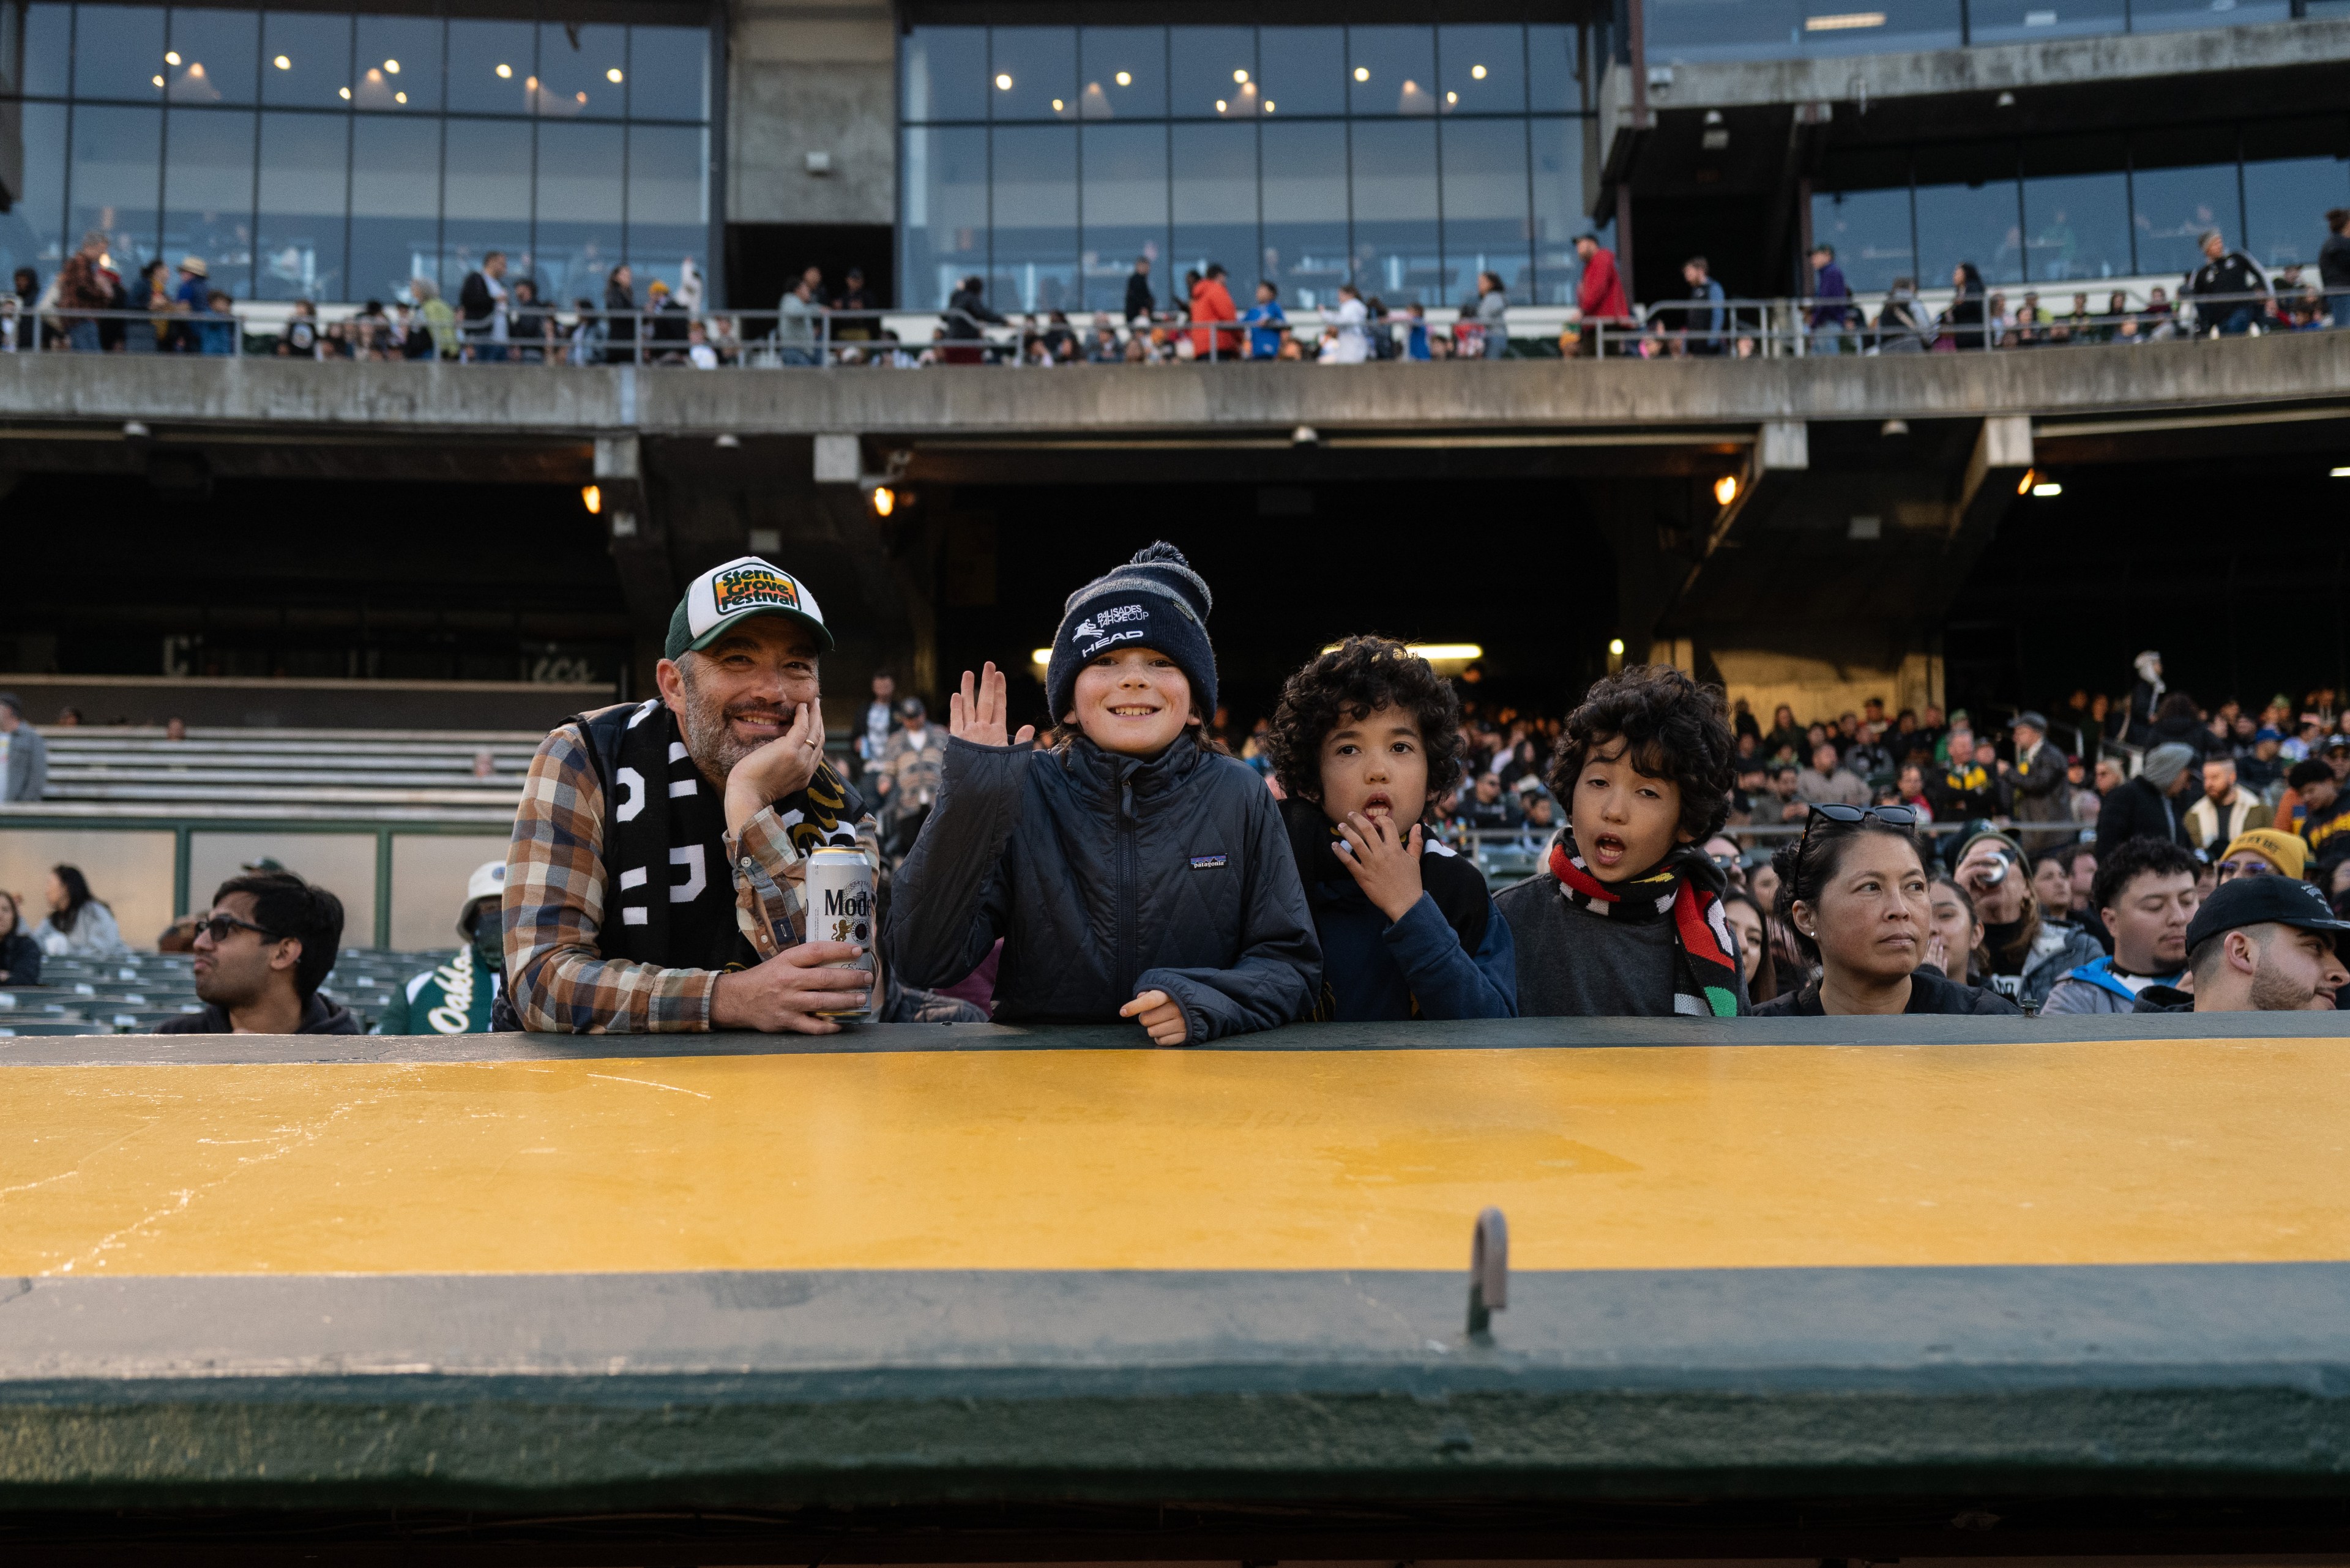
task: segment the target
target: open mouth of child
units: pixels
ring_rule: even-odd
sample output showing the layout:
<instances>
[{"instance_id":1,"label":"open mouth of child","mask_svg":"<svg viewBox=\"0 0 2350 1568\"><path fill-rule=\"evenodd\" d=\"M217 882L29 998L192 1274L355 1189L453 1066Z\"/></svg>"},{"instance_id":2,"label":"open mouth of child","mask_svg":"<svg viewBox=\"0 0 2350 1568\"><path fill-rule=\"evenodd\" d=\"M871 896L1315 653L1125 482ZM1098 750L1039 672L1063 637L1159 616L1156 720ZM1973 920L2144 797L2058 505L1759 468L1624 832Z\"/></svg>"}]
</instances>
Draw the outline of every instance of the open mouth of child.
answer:
<instances>
[{"instance_id":1,"label":"open mouth of child","mask_svg":"<svg viewBox=\"0 0 2350 1568\"><path fill-rule=\"evenodd\" d=\"M1590 863L1596 866L1612 868L1621 864L1626 857L1626 845L1619 836L1610 834L1596 835L1586 851Z\"/></svg>"}]
</instances>

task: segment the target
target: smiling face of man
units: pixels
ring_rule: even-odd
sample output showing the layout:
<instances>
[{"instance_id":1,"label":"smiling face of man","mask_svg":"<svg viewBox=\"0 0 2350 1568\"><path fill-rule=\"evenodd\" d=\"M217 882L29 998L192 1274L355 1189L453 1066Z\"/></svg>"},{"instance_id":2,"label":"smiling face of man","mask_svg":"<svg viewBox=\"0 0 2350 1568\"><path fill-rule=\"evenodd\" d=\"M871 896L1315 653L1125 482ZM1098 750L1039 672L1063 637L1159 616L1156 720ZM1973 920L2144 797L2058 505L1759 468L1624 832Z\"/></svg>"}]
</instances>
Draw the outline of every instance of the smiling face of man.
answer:
<instances>
[{"instance_id":1,"label":"smiling face of man","mask_svg":"<svg viewBox=\"0 0 2350 1568\"><path fill-rule=\"evenodd\" d=\"M799 706L819 701L819 646L813 632L794 619L763 614L740 622L705 649L660 663L657 673L664 701L677 716L689 754L706 778L721 788L736 764L790 728Z\"/></svg>"}]
</instances>

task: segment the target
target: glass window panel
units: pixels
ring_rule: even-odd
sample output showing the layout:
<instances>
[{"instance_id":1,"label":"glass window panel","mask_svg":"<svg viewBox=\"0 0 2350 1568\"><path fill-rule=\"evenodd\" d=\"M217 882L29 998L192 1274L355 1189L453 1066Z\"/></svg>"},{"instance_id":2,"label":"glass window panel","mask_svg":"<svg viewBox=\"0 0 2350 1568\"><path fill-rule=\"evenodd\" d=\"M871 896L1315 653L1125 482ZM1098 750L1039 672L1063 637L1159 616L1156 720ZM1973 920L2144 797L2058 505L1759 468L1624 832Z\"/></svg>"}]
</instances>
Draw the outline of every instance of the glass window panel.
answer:
<instances>
[{"instance_id":1,"label":"glass window panel","mask_svg":"<svg viewBox=\"0 0 2350 1568\"><path fill-rule=\"evenodd\" d=\"M1960 0L1648 0L1646 43L1651 63L1868 54L1958 46L1961 37ZM2040 6L2053 0L1972 0L1973 39L1984 43L1987 15L2022 27L2024 16L2041 16ZM2099 0L2113 11L2115 26L2085 30L2117 30L2122 0ZM2065 29L2034 23L2035 36L2059 34Z\"/></svg>"},{"instance_id":2,"label":"glass window panel","mask_svg":"<svg viewBox=\"0 0 2350 1568\"><path fill-rule=\"evenodd\" d=\"M168 100L175 104L250 104L255 101L259 16L252 12L174 8L171 14L165 71Z\"/></svg>"},{"instance_id":3,"label":"glass window panel","mask_svg":"<svg viewBox=\"0 0 2350 1568\"><path fill-rule=\"evenodd\" d=\"M1244 275L1258 250L1256 132L1253 127L1205 124L1178 125L1172 129L1171 148L1173 231L1162 298L1172 296L1171 306L1189 308L1182 275L1192 269L1203 273L1210 263L1220 263Z\"/></svg>"},{"instance_id":4,"label":"glass window panel","mask_svg":"<svg viewBox=\"0 0 2350 1568\"><path fill-rule=\"evenodd\" d=\"M2331 156L2276 161L2248 161L2242 166L2247 223L2247 250L2265 267L2298 265L2313 268L2326 234L2323 213L2350 204L2350 164ZM2314 270L2308 272L2307 282L2316 282Z\"/></svg>"},{"instance_id":5,"label":"glass window panel","mask_svg":"<svg viewBox=\"0 0 2350 1568\"><path fill-rule=\"evenodd\" d=\"M1550 24L1534 24L1527 28L1529 107L1537 111L1575 112L1583 108L1581 85L1575 57L1575 33L1570 26Z\"/></svg>"},{"instance_id":6,"label":"glass window panel","mask_svg":"<svg viewBox=\"0 0 2350 1568\"><path fill-rule=\"evenodd\" d=\"M1960 47L1962 37L1960 0L1798 0L1794 26L1801 53L1807 56L1845 56ZM1979 43L1985 0L1973 0L1971 16Z\"/></svg>"},{"instance_id":7,"label":"glass window panel","mask_svg":"<svg viewBox=\"0 0 2350 1568\"><path fill-rule=\"evenodd\" d=\"M1812 200L1812 236L1814 244L1830 245L1849 286L1856 292L1878 292L1888 288L1897 278L1916 279L1909 191L1903 189L1815 193Z\"/></svg>"},{"instance_id":8,"label":"glass window panel","mask_svg":"<svg viewBox=\"0 0 2350 1568\"><path fill-rule=\"evenodd\" d=\"M157 255L161 111L154 109L76 105L72 121L69 231L76 244L83 233L99 229L109 236L109 251L127 286L134 273Z\"/></svg>"},{"instance_id":9,"label":"glass window panel","mask_svg":"<svg viewBox=\"0 0 2350 1568\"><path fill-rule=\"evenodd\" d=\"M72 11L70 5L32 5L24 8L23 45L16 74L21 79L21 90L29 95L63 97L68 90Z\"/></svg>"},{"instance_id":10,"label":"glass window panel","mask_svg":"<svg viewBox=\"0 0 2350 1568\"><path fill-rule=\"evenodd\" d=\"M1351 125L1354 278L1366 296L1378 296L1390 308L1414 300L1430 307L1444 303L1439 253L1436 140L1434 124L1357 122Z\"/></svg>"},{"instance_id":11,"label":"glass window panel","mask_svg":"<svg viewBox=\"0 0 2350 1568\"><path fill-rule=\"evenodd\" d=\"M390 298L406 291L412 277L434 277L437 268L442 123L434 120L368 116L351 121L350 246L346 298Z\"/></svg>"},{"instance_id":12,"label":"glass window panel","mask_svg":"<svg viewBox=\"0 0 2350 1568\"><path fill-rule=\"evenodd\" d=\"M1000 312L1028 312L1076 309L1078 304L1076 142L1075 129L1055 127L998 128L993 141L993 231L990 302Z\"/></svg>"},{"instance_id":13,"label":"glass window panel","mask_svg":"<svg viewBox=\"0 0 2350 1568\"><path fill-rule=\"evenodd\" d=\"M438 281L452 299L465 274L477 270L490 250L504 251L515 274L526 272L530 249L533 152L532 127L518 122L452 122L445 127L442 155L442 213Z\"/></svg>"},{"instance_id":14,"label":"glass window panel","mask_svg":"<svg viewBox=\"0 0 2350 1568\"><path fill-rule=\"evenodd\" d=\"M626 99L627 34L623 26L579 24L568 29L561 24L543 23L540 27L538 71L542 81L537 105L541 115L553 118L620 119Z\"/></svg>"},{"instance_id":15,"label":"glass window panel","mask_svg":"<svg viewBox=\"0 0 2350 1568\"><path fill-rule=\"evenodd\" d=\"M927 26L916 28L901 46L901 90L904 114L910 121L985 119L989 99L986 28L978 26L942 27Z\"/></svg>"},{"instance_id":16,"label":"glass window panel","mask_svg":"<svg viewBox=\"0 0 2350 1568\"><path fill-rule=\"evenodd\" d=\"M2026 178L2023 188L2028 275L2034 282L2057 282L2124 276L2131 274L2127 181L2125 173L2116 172Z\"/></svg>"},{"instance_id":17,"label":"glass window panel","mask_svg":"<svg viewBox=\"0 0 2350 1568\"><path fill-rule=\"evenodd\" d=\"M165 63L164 13L161 7L96 5L81 9L75 53L74 90L78 97L153 101L161 99Z\"/></svg>"},{"instance_id":18,"label":"glass window panel","mask_svg":"<svg viewBox=\"0 0 2350 1568\"><path fill-rule=\"evenodd\" d=\"M2288 20L2293 13L2288 0L2130 0L2130 31L2153 32L2195 28L2243 26ZM2319 7L2313 5L2310 15L2319 15Z\"/></svg>"},{"instance_id":19,"label":"glass window panel","mask_svg":"<svg viewBox=\"0 0 2350 1568\"><path fill-rule=\"evenodd\" d=\"M1151 262L1151 289L1162 306L1170 285L1165 265L1168 239L1168 131L1162 124L1087 126L1082 131L1083 303L1085 309L1122 311L1128 276L1138 258Z\"/></svg>"},{"instance_id":20,"label":"glass window panel","mask_svg":"<svg viewBox=\"0 0 2350 1568\"><path fill-rule=\"evenodd\" d=\"M1335 307L1336 287L1350 276L1347 200L1346 125L1333 121L1285 122L1276 119L1263 127L1264 275L1278 284L1284 305L1302 309Z\"/></svg>"},{"instance_id":21,"label":"glass window panel","mask_svg":"<svg viewBox=\"0 0 2350 1568\"><path fill-rule=\"evenodd\" d=\"M46 284L62 262L65 186L66 108L62 105L33 104L21 107L19 122L21 162L8 173L7 184L16 198L6 214L0 214L0 270L12 276L18 268L33 267L40 284Z\"/></svg>"},{"instance_id":22,"label":"glass window panel","mask_svg":"<svg viewBox=\"0 0 2350 1568\"><path fill-rule=\"evenodd\" d=\"M349 122L339 116L265 112L261 116L255 294L258 298L330 300L344 297L344 252Z\"/></svg>"},{"instance_id":23,"label":"glass window panel","mask_svg":"<svg viewBox=\"0 0 2350 1568\"><path fill-rule=\"evenodd\" d=\"M268 105L324 108L339 107L345 102L341 91L350 82L352 21L347 16L272 12L265 18L263 36L262 99Z\"/></svg>"},{"instance_id":24,"label":"glass window panel","mask_svg":"<svg viewBox=\"0 0 2350 1568\"><path fill-rule=\"evenodd\" d=\"M681 281L681 262L689 257L706 279L709 261L708 130L699 128L639 126L629 130L628 254L641 300L650 282L658 276L676 288Z\"/></svg>"},{"instance_id":25,"label":"glass window panel","mask_svg":"<svg viewBox=\"0 0 2350 1568\"><path fill-rule=\"evenodd\" d=\"M702 121L709 118L709 69L710 35L706 30L677 27L634 26L629 30L629 113L632 118Z\"/></svg>"},{"instance_id":26,"label":"glass window panel","mask_svg":"<svg viewBox=\"0 0 2350 1568\"><path fill-rule=\"evenodd\" d=\"M2022 281L2017 183L2013 179L1987 181L1981 184L1921 184L1916 193L1916 225L1923 290L1946 287L1960 262L1973 262L1988 284L2002 285Z\"/></svg>"},{"instance_id":27,"label":"glass window panel","mask_svg":"<svg viewBox=\"0 0 2350 1568\"><path fill-rule=\"evenodd\" d=\"M618 176L624 164L623 128L616 125L564 124L542 126L538 131L536 236L534 276L542 299L567 304L579 296L601 301L605 275L624 255L622 184Z\"/></svg>"},{"instance_id":28,"label":"glass window panel","mask_svg":"<svg viewBox=\"0 0 2350 1568\"><path fill-rule=\"evenodd\" d=\"M1170 113L1184 118L1253 119L1260 113L1254 29L1243 26L1184 26L1171 29Z\"/></svg>"},{"instance_id":29,"label":"glass window panel","mask_svg":"<svg viewBox=\"0 0 2350 1568\"><path fill-rule=\"evenodd\" d=\"M1799 52L1803 28L1799 0L1646 0L1644 44L1650 64L1671 64L1715 59L1785 57Z\"/></svg>"},{"instance_id":30,"label":"glass window panel","mask_svg":"<svg viewBox=\"0 0 2350 1568\"><path fill-rule=\"evenodd\" d=\"M1976 45L2125 32L2125 0L1970 0L1970 39Z\"/></svg>"},{"instance_id":31,"label":"glass window panel","mask_svg":"<svg viewBox=\"0 0 2350 1568\"><path fill-rule=\"evenodd\" d=\"M1525 37L1519 26L1452 26L1439 28L1440 79L1446 113L1519 113L1526 105L1524 72Z\"/></svg>"},{"instance_id":32,"label":"glass window panel","mask_svg":"<svg viewBox=\"0 0 2350 1568\"><path fill-rule=\"evenodd\" d=\"M1435 113L1436 102L1433 32L1426 26L1354 26L1348 29L1349 106L1355 115L1428 115Z\"/></svg>"},{"instance_id":33,"label":"glass window panel","mask_svg":"<svg viewBox=\"0 0 2350 1568\"><path fill-rule=\"evenodd\" d=\"M1592 223L1586 210L1583 186L1585 127L1583 120L1538 119L1530 122L1531 133L1537 302L1547 305L1572 305L1582 264L1572 244L1576 234L1596 230L1604 235L1610 230Z\"/></svg>"},{"instance_id":34,"label":"glass window panel","mask_svg":"<svg viewBox=\"0 0 2350 1568\"><path fill-rule=\"evenodd\" d=\"M353 101L359 109L399 112L429 112L440 107L442 86L442 23L433 17L361 16L356 21Z\"/></svg>"},{"instance_id":35,"label":"glass window panel","mask_svg":"<svg viewBox=\"0 0 2350 1568\"><path fill-rule=\"evenodd\" d=\"M1487 270L1498 274L1512 303L1534 304L1535 292L1532 272L1526 128L1523 119L1454 121L1444 124L1440 140L1444 272L1437 298L1464 298L1475 296L1477 274Z\"/></svg>"},{"instance_id":36,"label":"glass window panel","mask_svg":"<svg viewBox=\"0 0 2350 1568\"><path fill-rule=\"evenodd\" d=\"M1152 118L1166 113L1166 32L1160 27L1089 27L1081 33L1080 115L1087 119Z\"/></svg>"},{"instance_id":37,"label":"glass window panel","mask_svg":"<svg viewBox=\"0 0 2350 1568\"><path fill-rule=\"evenodd\" d=\"M452 19L448 25L448 52L452 64L447 81L447 106L453 111L503 114L528 113L531 85L536 81L535 29L530 23Z\"/></svg>"},{"instance_id":38,"label":"glass window panel","mask_svg":"<svg viewBox=\"0 0 2350 1568\"><path fill-rule=\"evenodd\" d=\"M1260 31L1260 57L1266 111L1284 117L1343 114L1346 110L1346 37L1341 27L1266 26Z\"/></svg>"},{"instance_id":39,"label":"glass window panel","mask_svg":"<svg viewBox=\"0 0 2350 1568\"><path fill-rule=\"evenodd\" d=\"M162 254L174 265L191 253L206 260L210 285L240 299L251 296L255 118L252 110L175 110L167 118L166 175Z\"/></svg>"},{"instance_id":40,"label":"glass window panel","mask_svg":"<svg viewBox=\"0 0 2350 1568\"><path fill-rule=\"evenodd\" d=\"M2232 247L2241 242L2238 166L2232 162L2199 167L2140 170L2131 176L2132 218L2136 242L2135 270L2141 274L2189 274L2201 264L2200 235L2217 228Z\"/></svg>"},{"instance_id":41,"label":"glass window panel","mask_svg":"<svg viewBox=\"0 0 2350 1568\"><path fill-rule=\"evenodd\" d=\"M1071 27L997 27L992 30L991 84L990 99L993 118L999 120L1076 119L1076 30Z\"/></svg>"},{"instance_id":42,"label":"glass window panel","mask_svg":"<svg viewBox=\"0 0 2350 1568\"><path fill-rule=\"evenodd\" d=\"M985 273L988 237L986 130L980 129L915 129L904 132L900 280L901 298L910 308L942 308L962 278Z\"/></svg>"}]
</instances>

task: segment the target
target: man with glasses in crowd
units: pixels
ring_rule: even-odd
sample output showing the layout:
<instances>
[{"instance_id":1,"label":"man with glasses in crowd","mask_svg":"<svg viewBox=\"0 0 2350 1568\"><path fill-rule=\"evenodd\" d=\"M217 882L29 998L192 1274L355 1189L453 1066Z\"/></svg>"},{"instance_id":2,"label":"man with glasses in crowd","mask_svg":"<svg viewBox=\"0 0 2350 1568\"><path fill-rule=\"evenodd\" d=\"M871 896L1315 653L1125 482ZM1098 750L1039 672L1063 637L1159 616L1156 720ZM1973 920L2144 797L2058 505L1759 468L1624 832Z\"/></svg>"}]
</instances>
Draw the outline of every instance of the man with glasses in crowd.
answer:
<instances>
[{"instance_id":1,"label":"man with glasses in crowd","mask_svg":"<svg viewBox=\"0 0 2350 1568\"><path fill-rule=\"evenodd\" d=\"M248 873L224 882L215 893L209 916L198 922L193 945L195 991L204 1008L158 1026L158 1033L223 1034L357 1034L363 1032L358 1018L318 989L335 961L342 935L345 913L336 895L283 870Z\"/></svg>"}]
</instances>

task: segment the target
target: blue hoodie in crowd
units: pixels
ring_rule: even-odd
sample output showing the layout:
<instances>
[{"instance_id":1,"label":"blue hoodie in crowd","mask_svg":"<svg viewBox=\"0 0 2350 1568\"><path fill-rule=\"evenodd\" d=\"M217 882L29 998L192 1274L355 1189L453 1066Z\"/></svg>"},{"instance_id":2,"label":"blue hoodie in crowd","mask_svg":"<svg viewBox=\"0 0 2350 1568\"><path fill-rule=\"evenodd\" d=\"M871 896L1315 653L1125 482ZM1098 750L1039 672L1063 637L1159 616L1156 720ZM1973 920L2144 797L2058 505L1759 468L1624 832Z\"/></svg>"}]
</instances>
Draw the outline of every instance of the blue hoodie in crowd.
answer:
<instances>
[{"instance_id":1,"label":"blue hoodie in crowd","mask_svg":"<svg viewBox=\"0 0 2350 1568\"><path fill-rule=\"evenodd\" d=\"M1428 842L1422 856L1423 893L1401 919L1390 923L1338 860L1327 815L1313 802L1291 799L1282 808L1323 952L1322 980L1313 1016L1318 1022L1516 1017L1516 961L1513 937L1475 867L1441 844Z\"/></svg>"}]
</instances>

